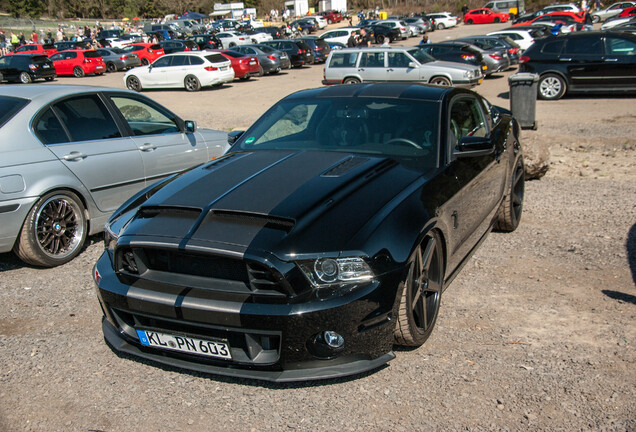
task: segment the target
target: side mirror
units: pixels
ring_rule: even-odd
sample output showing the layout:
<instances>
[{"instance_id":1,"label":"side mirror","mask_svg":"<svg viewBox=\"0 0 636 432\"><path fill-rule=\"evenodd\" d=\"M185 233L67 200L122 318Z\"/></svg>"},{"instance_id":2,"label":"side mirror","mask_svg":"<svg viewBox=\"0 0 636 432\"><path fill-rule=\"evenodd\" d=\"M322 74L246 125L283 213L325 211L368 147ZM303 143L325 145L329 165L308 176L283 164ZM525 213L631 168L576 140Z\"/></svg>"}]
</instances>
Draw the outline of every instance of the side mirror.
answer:
<instances>
[{"instance_id":1,"label":"side mirror","mask_svg":"<svg viewBox=\"0 0 636 432\"><path fill-rule=\"evenodd\" d=\"M153 67L151 63L148 67L148 71L150 72L151 71Z\"/></svg>"},{"instance_id":2,"label":"side mirror","mask_svg":"<svg viewBox=\"0 0 636 432\"><path fill-rule=\"evenodd\" d=\"M232 131L228 133L228 142L231 146L232 145L243 135L245 131L241 130L237 130L239 131Z\"/></svg>"},{"instance_id":3,"label":"side mirror","mask_svg":"<svg viewBox=\"0 0 636 432\"><path fill-rule=\"evenodd\" d=\"M187 120L183 123L185 123L185 132L190 133L194 133L197 129L197 125L196 121L188 120Z\"/></svg>"},{"instance_id":4,"label":"side mirror","mask_svg":"<svg viewBox=\"0 0 636 432\"><path fill-rule=\"evenodd\" d=\"M411 68L416 68L418 67L416 63L414 62L409 62L408 67Z\"/></svg>"},{"instance_id":5,"label":"side mirror","mask_svg":"<svg viewBox=\"0 0 636 432\"><path fill-rule=\"evenodd\" d=\"M494 144L490 138L486 137L465 136L459 139L457 148L455 149L454 154L457 158L484 156L494 153L495 148Z\"/></svg>"}]
</instances>

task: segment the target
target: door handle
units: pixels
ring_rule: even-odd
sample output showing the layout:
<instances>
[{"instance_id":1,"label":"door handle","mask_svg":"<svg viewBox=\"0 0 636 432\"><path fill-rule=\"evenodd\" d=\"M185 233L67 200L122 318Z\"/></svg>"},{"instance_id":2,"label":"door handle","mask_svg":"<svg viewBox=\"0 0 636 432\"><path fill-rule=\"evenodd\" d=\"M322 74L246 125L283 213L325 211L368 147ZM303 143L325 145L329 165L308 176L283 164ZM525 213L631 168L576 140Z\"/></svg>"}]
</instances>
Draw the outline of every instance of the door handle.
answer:
<instances>
[{"instance_id":1,"label":"door handle","mask_svg":"<svg viewBox=\"0 0 636 432\"><path fill-rule=\"evenodd\" d=\"M157 146L152 144L146 143L142 145L139 148L140 151L149 151L153 150L157 148Z\"/></svg>"},{"instance_id":2,"label":"door handle","mask_svg":"<svg viewBox=\"0 0 636 432\"><path fill-rule=\"evenodd\" d=\"M606 58L605 61L608 62L616 62L619 60L616 58Z\"/></svg>"},{"instance_id":3,"label":"door handle","mask_svg":"<svg viewBox=\"0 0 636 432\"><path fill-rule=\"evenodd\" d=\"M75 151L72 152L64 156L63 157L64 160L69 161L74 161L81 160L87 157L87 156L79 152Z\"/></svg>"},{"instance_id":4,"label":"door handle","mask_svg":"<svg viewBox=\"0 0 636 432\"><path fill-rule=\"evenodd\" d=\"M563 61L572 61L572 58L561 58L558 60Z\"/></svg>"}]
</instances>

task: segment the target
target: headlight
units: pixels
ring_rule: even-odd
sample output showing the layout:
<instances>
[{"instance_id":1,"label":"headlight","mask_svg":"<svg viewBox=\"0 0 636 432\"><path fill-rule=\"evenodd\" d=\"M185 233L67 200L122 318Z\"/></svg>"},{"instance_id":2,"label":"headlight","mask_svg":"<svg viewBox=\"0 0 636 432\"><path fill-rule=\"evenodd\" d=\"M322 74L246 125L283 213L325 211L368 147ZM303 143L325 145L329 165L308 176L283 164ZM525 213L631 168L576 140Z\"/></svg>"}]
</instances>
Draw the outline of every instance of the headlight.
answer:
<instances>
[{"instance_id":1,"label":"headlight","mask_svg":"<svg viewBox=\"0 0 636 432\"><path fill-rule=\"evenodd\" d=\"M299 262L298 265L314 287L323 287L336 284L364 282L373 280L375 276L366 262L361 257L352 257L348 258L323 258L312 261L307 261Z\"/></svg>"},{"instance_id":2,"label":"headlight","mask_svg":"<svg viewBox=\"0 0 636 432\"><path fill-rule=\"evenodd\" d=\"M113 251L118 239L118 233L115 233L112 229L110 223L106 223L104 229L104 245L105 249L111 252Z\"/></svg>"},{"instance_id":3,"label":"headlight","mask_svg":"<svg viewBox=\"0 0 636 432\"><path fill-rule=\"evenodd\" d=\"M469 79L471 79L475 76L474 75L472 71L465 71L464 74L465 77Z\"/></svg>"}]
</instances>

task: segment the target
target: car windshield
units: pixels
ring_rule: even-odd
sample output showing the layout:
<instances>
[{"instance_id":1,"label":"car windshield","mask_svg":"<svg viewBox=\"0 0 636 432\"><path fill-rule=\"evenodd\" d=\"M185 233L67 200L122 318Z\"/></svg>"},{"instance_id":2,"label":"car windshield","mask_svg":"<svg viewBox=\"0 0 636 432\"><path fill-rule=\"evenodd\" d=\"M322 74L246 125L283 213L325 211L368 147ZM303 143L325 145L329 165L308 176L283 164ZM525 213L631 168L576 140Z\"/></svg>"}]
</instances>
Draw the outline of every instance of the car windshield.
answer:
<instances>
[{"instance_id":1,"label":"car windshield","mask_svg":"<svg viewBox=\"0 0 636 432\"><path fill-rule=\"evenodd\" d=\"M277 50L269 46L265 45L259 45L256 47L262 51L262 52L267 53L271 53Z\"/></svg>"},{"instance_id":2,"label":"car windshield","mask_svg":"<svg viewBox=\"0 0 636 432\"><path fill-rule=\"evenodd\" d=\"M406 51L421 64L423 64L434 61L436 59L421 49L417 48L416 48Z\"/></svg>"},{"instance_id":3,"label":"car windshield","mask_svg":"<svg viewBox=\"0 0 636 432\"><path fill-rule=\"evenodd\" d=\"M25 106L30 102L26 99L18 98L6 96L0 96L0 128L7 122L17 113Z\"/></svg>"},{"instance_id":4,"label":"car windshield","mask_svg":"<svg viewBox=\"0 0 636 432\"><path fill-rule=\"evenodd\" d=\"M334 98L295 99L282 101L273 107L244 134L236 145L235 149L247 151L264 150L312 150L345 152L422 159L427 166L435 166L437 159L438 126L439 107L437 103L416 100L363 97L351 98Z\"/></svg>"}]
</instances>

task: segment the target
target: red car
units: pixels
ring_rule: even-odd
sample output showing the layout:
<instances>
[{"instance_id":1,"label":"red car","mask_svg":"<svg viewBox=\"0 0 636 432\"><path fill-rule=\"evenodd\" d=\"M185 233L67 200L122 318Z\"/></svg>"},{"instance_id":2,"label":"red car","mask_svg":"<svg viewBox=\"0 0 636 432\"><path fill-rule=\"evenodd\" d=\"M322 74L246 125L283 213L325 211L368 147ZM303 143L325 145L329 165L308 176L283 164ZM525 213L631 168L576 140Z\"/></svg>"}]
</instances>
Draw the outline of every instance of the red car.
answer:
<instances>
[{"instance_id":1,"label":"red car","mask_svg":"<svg viewBox=\"0 0 636 432\"><path fill-rule=\"evenodd\" d=\"M494 12L489 9L483 8L471 10L465 14L464 20L466 24L475 24L492 23L507 22L510 18L509 14L505 13Z\"/></svg>"},{"instance_id":2,"label":"red car","mask_svg":"<svg viewBox=\"0 0 636 432\"><path fill-rule=\"evenodd\" d=\"M159 44L147 43L133 43L127 45L122 49L126 52L133 52L137 54L141 61L143 65L148 65L153 62L158 58L164 55L165 51L163 49Z\"/></svg>"},{"instance_id":3,"label":"red car","mask_svg":"<svg viewBox=\"0 0 636 432\"><path fill-rule=\"evenodd\" d=\"M621 18L627 17L630 17L636 15L636 7L630 7L625 9L617 16Z\"/></svg>"},{"instance_id":4,"label":"red car","mask_svg":"<svg viewBox=\"0 0 636 432\"><path fill-rule=\"evenodd\" d=\"M524 25L529 25L537 21L550 21L555 22L560 21L567 25L575 22L578 23L585 23L585 17L577 13L564 11L559 11L557 12L553 12L540 16L528 21L515 23L512 27Z\"/></svg>"},{"instance_id":5,"label":"red car","mask_svg":"<svg viewBox=\"0 0 636 432\"><path fill-rule=\"evenodd\" d=\"M253 76L261 74L261 67L257 58L252 56L245 55L236 51L230 50L220 50L216 49L210 50L209 49L205 51L213 51L218 52L231 61L231 65L234 70L235 78L238 78L242 80L248 80Z\"/></svg>"},{"instance_id":6,"label":"red car","mask_svg":"<svg viewBox=\"0 0 636 432\"><path fill-rule=\"evenodd\" d=\"M41 54L49 56L57 52L57 50L55 46L51 44L27 44L18 47L12 52L8 54L12 54L26 53L33 54Z\"/></svg>"},{"instance_id":7,"label":"red car","mask_svg":"<svg viewBox=\"0 0 636 432\"><path fill-rule=\"evenodd\" d=\"M325 11L318 14L322 16L323 16L328 23L328 24L337 23L341 22L343 18L342 14L340 12L333 10L328 10L330 11Z\"/></svg>"},{"instance_id":8,"label":"red car","mask_svg":"<svg viewBox=\"0 0 636 432\"><path fill-rule=\"evenodd\" d=\"M56 53L49 57L53 62L56 72L58 76L67 75L72 75L76 77L82 77L88 74L102 75L106 70L105 64L101 56L94 50L65 50Z\"/></svg>"}]
</instances>

